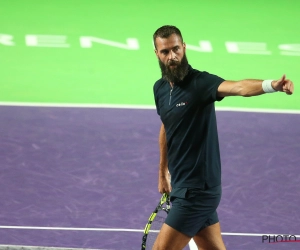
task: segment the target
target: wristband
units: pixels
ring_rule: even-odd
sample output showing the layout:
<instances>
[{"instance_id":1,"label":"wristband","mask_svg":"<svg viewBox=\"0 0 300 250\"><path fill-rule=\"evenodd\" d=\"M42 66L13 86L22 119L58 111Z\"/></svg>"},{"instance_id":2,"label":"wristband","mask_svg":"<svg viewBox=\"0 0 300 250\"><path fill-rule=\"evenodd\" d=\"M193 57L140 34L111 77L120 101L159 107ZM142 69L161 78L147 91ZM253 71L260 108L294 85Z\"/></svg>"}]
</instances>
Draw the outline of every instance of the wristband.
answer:
<instances>
[{"instance_id":1,"label":"wristband","mask_svg":"<svg viewBox=\"0 0 300 250\"><path fill-rule=\"evenodd\" d=\"M262 88L265 93L270 93L277 92L277 90L275 90L272 86L272 81L274 80L264 80L262 83Z\"/></svg>"}]
</instances>

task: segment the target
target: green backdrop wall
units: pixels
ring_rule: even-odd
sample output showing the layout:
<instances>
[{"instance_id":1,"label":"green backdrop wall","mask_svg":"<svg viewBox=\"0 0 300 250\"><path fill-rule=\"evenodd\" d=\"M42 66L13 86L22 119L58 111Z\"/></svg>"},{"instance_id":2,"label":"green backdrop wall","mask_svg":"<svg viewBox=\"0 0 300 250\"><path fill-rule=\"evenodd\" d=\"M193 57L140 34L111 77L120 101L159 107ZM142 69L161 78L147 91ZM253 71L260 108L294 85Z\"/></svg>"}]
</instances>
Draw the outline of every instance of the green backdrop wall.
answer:
<instances>
[{"instance_id":1,"label":"green backdrop wall","mask_svg":"<svg viewBox=\"0 0 300 250\"><path fill-rule=\"evenodd\" d=\"M153 50L152 35L157 28L166 24L175 25L181 29L185 41L188 45L187 54L190 64L195 68L216 74L226 79L236 80L245 78L276 79L285 74L295 82L295 93L291 96L279 93L265 95L253 98L231 97L217 104L216 106L282 109L300 109L298 86L300 79L300 21L299 16L300 2L295 0L245 1L230 0L226 1L206 1L196 0L178 1L156 0L148 1L126 0L107 1L97 0L53 0L49 1L31 0L0 0L0 73L1 81L0 102L84 103L89 104L117 104L154 105L152 90L153 83L160 77L160 70Z\"/></svg>"}]
</instances>

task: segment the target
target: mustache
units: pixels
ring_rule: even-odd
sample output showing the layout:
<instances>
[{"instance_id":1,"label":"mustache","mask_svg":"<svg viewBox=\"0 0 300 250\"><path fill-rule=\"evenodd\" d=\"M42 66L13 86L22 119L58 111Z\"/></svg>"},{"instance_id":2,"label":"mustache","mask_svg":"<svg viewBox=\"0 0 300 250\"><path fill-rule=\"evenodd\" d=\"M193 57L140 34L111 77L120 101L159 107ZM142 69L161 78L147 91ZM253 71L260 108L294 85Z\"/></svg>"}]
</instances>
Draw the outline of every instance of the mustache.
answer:
<instances>
[{"instance_id":1,"label":"mustache","mask_svg":"<svg viewBox=\"0 0 300 250\"><path fill-rule=\"evenodd\" d=\"M175 60L172 60L172 59L168 61L167 64L169 66L175 66L180 65L180 62Z\"/></svg>"}]
</instances>

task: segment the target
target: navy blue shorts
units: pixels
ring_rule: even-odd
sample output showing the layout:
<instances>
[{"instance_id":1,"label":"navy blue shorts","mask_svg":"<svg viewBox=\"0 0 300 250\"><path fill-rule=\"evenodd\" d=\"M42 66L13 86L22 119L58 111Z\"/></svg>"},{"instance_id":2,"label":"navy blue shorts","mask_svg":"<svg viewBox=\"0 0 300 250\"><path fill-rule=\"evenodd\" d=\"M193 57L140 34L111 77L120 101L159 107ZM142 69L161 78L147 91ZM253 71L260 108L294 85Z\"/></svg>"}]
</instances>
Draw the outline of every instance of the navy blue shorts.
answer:
<instances>
[{"instance_id":1,"label":"navy blue shorts","mask_svg":"<svg viewBox=\"0 0 300 250\"><path fill-rule=\"evenodd\" d=\"M220 202L222 192L221 190L221 186L218 186L204 190L191 188L181 188L173 189L170 195L170 198L172 203L172 207L166 219L165 223L171 227L182 233L191 237L195 236L198 232L205 228L218 222L219 222L218 216L216 210Z\"/></svg>"}]
</instances>

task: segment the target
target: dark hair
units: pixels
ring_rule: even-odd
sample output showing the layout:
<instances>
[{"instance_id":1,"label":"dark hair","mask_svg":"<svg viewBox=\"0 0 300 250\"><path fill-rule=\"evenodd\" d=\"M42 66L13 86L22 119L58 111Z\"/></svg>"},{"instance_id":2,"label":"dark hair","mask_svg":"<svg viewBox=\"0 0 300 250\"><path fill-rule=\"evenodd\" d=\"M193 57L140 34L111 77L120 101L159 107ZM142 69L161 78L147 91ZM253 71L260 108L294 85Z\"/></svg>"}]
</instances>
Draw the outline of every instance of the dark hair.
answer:
<instances>
[{"instance_id":1,"label":"dark hair","mask_svg":"<svg viewBox=\"0 0 300 250\"><path fill-rule=\"evenodd\" d=\"M175 34L180 37L182 43L183 41L183 39L180 31L177 27L169 25L165 25L157 29L153 35L153 41L156 49L156 38L158 37L163 38L167 38L173 34Z\"/></svg>"}]
</instances>

